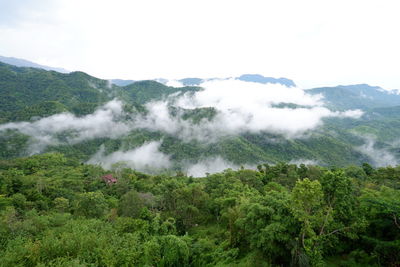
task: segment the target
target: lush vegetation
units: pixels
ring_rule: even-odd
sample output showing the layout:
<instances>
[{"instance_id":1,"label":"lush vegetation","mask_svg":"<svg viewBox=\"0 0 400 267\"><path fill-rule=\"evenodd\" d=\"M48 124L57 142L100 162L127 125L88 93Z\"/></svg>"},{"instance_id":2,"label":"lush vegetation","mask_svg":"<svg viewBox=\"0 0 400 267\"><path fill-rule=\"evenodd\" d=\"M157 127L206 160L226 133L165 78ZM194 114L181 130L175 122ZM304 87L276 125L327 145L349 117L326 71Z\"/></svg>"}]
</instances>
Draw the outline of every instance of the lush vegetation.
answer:
<instances>
[{"instance_id":1,"label":"lush vegetation","mask_svg":"<svg viewBox=\"0 0 400 267\"><path fill-rule=\"evenodd\" d=\"M184 140L161 131L145 129L133 129L122 137L89 139L75 143L61 142L48 145L41 155L25 157L32 139L15 129L1 130L0 138L0 266L400 266L400 167L374 168L365 162L374 162L371 158L357 149L366 142L360 135L375 137L376 147L397 156L400 152L399 145L396 141L400 133L399 96L386 93L375 87L357 85L313 89L308 92L323 95L329 107L334 110L362 108L366 114L360 119L325 119L324 124L306 138L288 139L281 135L264 132L221 137L217 142L202 142L198 140ZM202 89L198 87L173 88L153 81L127 82L122 87L80 72L66 74L32 68L20 68L0 63L0 123L30 121L68 111L79 117L93 113L98 107L115 98L122 100L127 115L119 120L129 120L131 115L146 115L146 103ZM138 147L149 141L162 141L160 151L170 156L174 164L167 173L155 175L144 174L117 163L110 171L97 166L83 164L103 146L106 154ZM235 164L269 162L258 166L257 170L228 170L201 178L187 177L181 164L195 163L219 155ZM188 110L169 106L169 114L196 125L205 120L212 120L219 112L211 107ZM293 159L313 159L327 167L281 163ZM266 82L265 77L247 75L241 78ZM298 108L291 103L280 103L276 108ZM188 84L197 84L199 79L186 79ZM63 138L72 133L59 133Z\"/></svg>"},{"instance_id":2,"label":"lush vegetation","mask_svg":"<svg viewBox=\"0 0 400 267\"><path fill-rule=\"evenodd\" d=\"M396 93L390 93L379 87L375 86L370 86L366 84L358 84L356 85L340 86L332 87L328 87L316 88L309 90L309 93L314 94L319 94L323 95L325 100L331 108L341 110L350 109L354 109L356 108L366 110L376 108L394 106L400 106L400 96Z\"/></svg>"},{"instance_id":3,"label":"lush vegetation","mask_svg":"<svg viewBox=\"0 0 400 267\"><path fill-rule=\"evenodd\" d=\"M34 68L17 67L6 64L0 62L0 110L0 123L12 121L18 121L29 120L33 117L38 116L43 117L66 111L72 112L77 115L83 115L92 113L95 109L106 102L116 98L122 99L128 104L135 105L142 104L149 100L153 100L160 99L165 96L180 91L184 92L198 90L198 87L189 87L179 88L169 87L154 81L142 81L123 87L116 86L109 81L96 78L82 72L73 72L68 74Z\"/></svg>"},{"instance_id":4,"label":"lush vegetation","mask_svg":"<svg viewBox=\"0 0 400 267\"><path fill-rule=\"evenodd\" d=\"M288 139L284 136L267 132L253 133L225 137L212 144L190 140L183 140L173 135L160 131L145 129L136 129L121 138L99 138L72 144L63 142L48 146L41 152L59 152L86 162L103 144L107 153L133 149L148 141L163 140L160 151L169 155L174 162L174 170L182 169L183 161L193 163L206 158L220 156L236 164L257 164L261 162L275 163L303 159L313 160L324 166L334 165L336 166L359 165L366 161L373 165L375 160L358 149L365 143L364 136L372 136L376 143L376 147L384 149L400 159L400 152L398 138L400 134L400 115L399 110L400 96L386 93L379 88L366 85L332 87L307 90L312 94L322 94L329 107L335 110L362 108L366 114L361 119L325 119L324 124L305 138ZM0 63L0 124L19 121L32 121L63 112L70 112L78 116L93 113L98 107L115 98L121 99L125 104L124 108L129 114L146 113L146 103L163 99L168 96L194 92L201 89L197 87L176 88L167 86L154 81L144 81L134 82L124 86L117 86L105 80L98 79L82 72L75 72L67 74L32 68L22 68ZM32 142L29 137L15 130L0 131L0 159L7 159L30 155L29 146ZM170 115L195 124L205 119L211 120L218 112L213 107L188 110L183 110L170 106ZM289 103L280 103L277 108L297 108Z\"/></svg>"},{"instance_id":5,"label":"lush vegetation","mask_svg":"<svg viewBox=\"0 0 400 267\"><path fill-rule=\"evenodd\" d=\"M164 175L151 176L117 166L111 171L106 171L97 166L85 165L56 153L4 161L0 161L0 266L276 266L399 266L400 259L400 167L373 168L366 163L362 167L332 168L289 164L259 165L257 170L242 169L237 171L228 170L202 178L187 177L182 172L172 176Z\"/></svg>"}]
</instances>

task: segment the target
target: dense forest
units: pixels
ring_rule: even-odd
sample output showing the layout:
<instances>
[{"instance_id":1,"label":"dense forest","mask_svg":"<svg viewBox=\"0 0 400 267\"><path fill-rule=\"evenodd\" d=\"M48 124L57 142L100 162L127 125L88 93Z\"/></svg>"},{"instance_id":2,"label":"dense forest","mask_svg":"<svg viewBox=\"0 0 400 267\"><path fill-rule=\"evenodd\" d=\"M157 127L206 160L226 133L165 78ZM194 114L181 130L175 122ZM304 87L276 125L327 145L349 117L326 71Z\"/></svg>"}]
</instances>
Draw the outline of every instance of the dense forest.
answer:
<instances>
[{"instance_id":1,"label":"dense forest","mask_svg":"<svg viewBox=\"0 0 400 267\"><path fill-rule=\"evenodd\" d=\"M224 115L244 116L244 121L262 113L254 112L242 114L229 113L235 108L222 112L212 104L186 109L176 103L182 100L189 99L205 89L198 86L170 87L155 81L137 81L124 86L118 86L109 81L96 78L82 72L62 73L33 68L11 66L0 62L0 160L27 156L39 153L58 152L87 163L102 147L105 156L118 152L126 152L136 149L149 142L160 142L159 151L170 157L171 163L169 169L186 171L188 165L219 157L237 166L246 164L253 166L266 162L270 163L311 161L317 164L327 166L333 165L343 167L353 164L358 165L367 162L375 166L394 165L400 157L398 137L400 133L400 95L373 86L361 85L316 88L305 91L303 97L323 96L324 105L331 109L324 112L341 112L352 109L362 109L363 115L359 118L323 117L317 127L304 132L297 137L289 137L283 132L275 131L268 125L257 131L242 131L247 125L232 132L224 127L232 120L217 121ZM312 108L291 103L268 103L269 109L262 114L285 112L282 121L296 115L296 111L305 112ZM245 75L237 78L243 83L256 84L272 83L278 86L294 86L292 81L268 78L258 75ZM113 125L129 128L127 132L112 134L103 129L119 129ZM116 101L121 104L121 109L117 114L108 106ZM201 79L184 79L185 84L196 85L201 84ZM91 122L95 119L104 124L101 129L90 127ZM285 87L270 88L266 86L265 90L282 91ZM166 107L165 113L156 109L160 103ZM63 128L66 123L59 122L68 118L71 126ZM100 111L106 114L104 121L100 121ZM288 121L284 127L285 129L295 122ZM138 169L134 164L130 167ZM139 168L142 172L147 169ZM89 126L81 126L85 123Z\"/></svg>"},{"instance_id":2,"label":"dense forest","mask_svg":"<svg viewBox=\"0 0 400 267\"><path fill-rule=\"evenodd\" d=\"M64 73L0 64L0 221L0 266L360 266L400 266L400 166L395 167L400 157L400 95L367 85L329 87L299 90L291 80L270 78L259 75L243 75L237 78L241 86L255 88L260 95L252 99L239 92L239 103L225 109L217 104L235 92L229 89L227 96L195 106L207 92L219 92L200 87L205 80L196 78L182 79L183 87L173 87L154 81L118 81L119 85L80 72ZM291 103L282 98L271 102L264 90L299 94ZM317 112L328 115L316 118L314 124L304 126ZM291 118L298 113L307 114L299 124ZM204 167L204 162L219 164L217 171ZM303 129L300 135L290 135L293 128ZM258 117L262 114L278 114L277 117ZM235 80L228 78L227 83L235 87ZM244 124L229 125L237 119ZM254 104L256 108L250 111L245 109ZM260 125L269 118L273 123ZM278 87L267 87L268 83Z\"/></svg>"},{"instance_id":3,"label":"dense forest","mask_svg":"<svg viewBox=\"0 0 400 267\"><path fill-rule=\"evenodd\" d=\"M400 167L374 168L367 164L342 168L299 165L280 163L275 165L261 164L256 170L242 169L235 171L228 169L221 173L210 174L203 178L193 178L179 172L174 175L147 175L117 164L107 171L98 166L84 164L57 153L50 153L30 157L0 161L0 266L11 266L400 266Z\"/></svg>"}]
</instances>

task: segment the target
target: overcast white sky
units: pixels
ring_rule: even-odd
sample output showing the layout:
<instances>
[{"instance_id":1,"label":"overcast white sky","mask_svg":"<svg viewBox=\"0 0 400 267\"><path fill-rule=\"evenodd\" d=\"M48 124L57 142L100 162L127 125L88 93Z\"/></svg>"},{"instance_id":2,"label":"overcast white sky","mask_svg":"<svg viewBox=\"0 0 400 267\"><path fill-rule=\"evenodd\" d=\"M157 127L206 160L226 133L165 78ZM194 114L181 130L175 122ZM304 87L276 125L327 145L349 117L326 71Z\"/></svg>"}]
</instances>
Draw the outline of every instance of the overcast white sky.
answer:
<instances>
[{"instance_id":1,"label":"overcast white sky","mask_svg":"<svg viewBox=\"0 0 400 267\"><path fill-rule=\"evenodd\" d=\"M392 89L400 89L400 1L380 0L301 0L196 0L114 0L110 1L94 0L0 0L0 55L27 59L37 63L74 70L81 70L101 78L145 79L154 78L215 77L233 76L245 73L256 73L274 77L286 77L292 79L299 85L306 88L327 85L366 83Z\"/></svg>"}]
</instances>

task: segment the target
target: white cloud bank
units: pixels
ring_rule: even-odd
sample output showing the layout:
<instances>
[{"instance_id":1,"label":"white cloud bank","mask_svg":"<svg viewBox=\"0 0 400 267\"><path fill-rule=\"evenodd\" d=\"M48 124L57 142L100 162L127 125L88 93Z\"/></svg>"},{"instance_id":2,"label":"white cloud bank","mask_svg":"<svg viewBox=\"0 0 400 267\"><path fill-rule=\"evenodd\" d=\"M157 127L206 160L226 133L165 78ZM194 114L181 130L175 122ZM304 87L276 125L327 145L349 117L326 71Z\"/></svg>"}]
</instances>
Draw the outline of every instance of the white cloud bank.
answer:
<instances>
[{"instance_id":1,"label":"white cloud bank","mask_svg":"<svg viewBox=\"0 0 400 267\"><path fill-rule=\"evenodd\" d=\"M151 172L163 169L169 168L171 164L169 156L159 151L159 149L161 142L154 141L146 143L139 147L132 150L124 151L117 151L107 155L104 154L104 147L101 147L99 151L89 159L87 163L92 164L98 164L107 169L111 169L113 164L118 163L124 163L128 167L141 171L146 172Z\"/></svg>"},{"instance_id":2,"label":"white cloud bank","mask_svg":"<svg viewBox=\"0 0 400 267\"><path fill-rule=\"evenodd\" d=\"M310 130L314 129L322 124L322 119L328 117L346 117L359 118L363 112L359 110L351 110L343 112L334 112L324 107L322 97L308 94L302 89L295 87L288 87L277 84L261 84L230 79L206 81L202 84L203 90L178 96L171 97L164 101L150 102L145 105L149 111L146 115L132 114L131 119L126 121L122 106L122 102L118 100L111 101L98 109L92 114L81 117L77 117L70 113L61 113L31 122L19 122L0 125L0 132L9 129L15 129L31 137L32 141L29 150L30 154L40 153L46 146L64 143L73 144L97 138L118 138L125 135L135 129L147 129L155 131L161 131L178 137L185 141L196 139L205 142L212 142L217 141L219 136L236 135L247 132L257 133L262 131L282 134L289 138L300 136ZM191 109L211 107L216 108L217 114L212 120L204 119L195 125L189 120L182 119L182 113L172 116L169 111L169 104L178 108ZM281 103L284 107L276 107Z\"/></svg>"},{"instance_id":3,"label":"white cloud bank","mask_svg":"<svg viewBox=\"0 0 400 267\"><path fill-rule=\"evenodd\" d=\"M363 114L361 110L351 110L343 112L334 112L326 108L320 95L311 95L297 87L288 87L278 84L262 84L231 79L207 81L200 85L205 89L193 94L189 93L177 98L166 101L151 102L146 104L150 114L136 122L144 128L163 131L187 139L212 140L215 136L240 134L246 132L251 132L255 133L264 131L282 134L288 137L295 137L322 124L322 119L328 117L347 117L358 118ZM204 120L197 125L193 125L169 114L168 109L169 104L186 109L213 107L219 112L212 121ZM284 107L276 107L280 104L284 104ZM292 103L292 107L287 105Z\"/></svg>"},{"instance_id":4,"label":"white cloud bank","mask_svg":"<svg viewBox=\"0 0 400 267\"><path fill-rule=\"evenodd\" d=\"M248 132L254 133L269 132L281 134L289 138L295 138L309 132L322 124L323 118L332 117L346 117L359 118L363 112L359 110L351 110L343 112L334 112L326 108L321 97L312 95L297 87L288 87L277 84L262 84L229 79L207 81L202 84L203 90L182 95L176 94L163 101L150 102L145 105L148 111L146 114L126 114L123 110L123 103L118 100L111 101L99 108L92 114L80 117L67 113L58 114L30 122L7 123L0 125L0 132L15 129L32 138L27 153L32 154L41 153L48 145L71 144L76 144L83 141L98 138L119 138L136 129L145 129L163 132L177 137L184 141L195 140L202 142L213 142L224 136L237 135ZM161 141L146 143L140 147L126 151L118 151L105 155L102 147L87 163L99 164L106 168L111 168L116 162L123 162L129 167L146 172L169 168L171 164L169 156L159 151ZM207 159L186 167L187 173L193 176L203 176L207 173L213 173L222 171L227 168L238 169L236 165L219 157ZM215 117L210 120L205 118L198 123L183 119L181 111L174 115L170 115L170 105L183 109L192 109L212 107L217 111ZM389 165L392 159L380 154L379 158ZM368 151L374 146L365 146L364 150Z\"/></svg>"},{"instance_id":5,"label":"white cloud bank","mask_svg":"<svg viewBox=\"0 0 400 267\"><path fill-rule=\"evenodd\" d=\"M26 135L30 136L32 140L29 150L30 154L40 153L47 145L56 145L62 143L61 139L66 139L66 143L74 144L86 140L104 137L113 138L118 138L128 133L132 127L126 123L119 120L123 114L122 102L114 99L98 109L92 114L81 117L77 117L70 113L63 113L54 115L31 122L24 122L8 123L0 125L0 132L10 129L15 129ZM63 134L66 134L65 138L58 136Z\"/></svg>"},{"instance_id":6,"label":"white cloud bank","mask_svg":"<svg viewBox=\"0 0 400 267\"><path fill-rule=\"evenodd\" d=\"M238 169L241 167L231 162L226 160L219 156L216 157L213 157L203 160L200 161L195 164L190 165L186 167L186 169L187 175L195 177L202 177L206 176L207 173L211 174L214 173L221 172L227 169Z\"/></svg>"},{"instance_id":7,"label":"white cloud bank","mask_svg":"<svg viewBox=\"0 0 400 267\"><path fill-rule=\"evenodd\" d=\"M366 143L358 148L360 152L361 152L370 157L373 162L373 166L374 165L378 167L392 165L390 166L395 166L399 164L399 160L395 157L395 155L386 149L378 148L376 148L375 144L376 144L375 140L371 137L365 137L365 139Z\"/></svg>"},{"instance_id":8,"label":"white cloud bank","mask_svg":"<svg viewBox=\"0 0 400 267\"><path fill-rule=\"evenodd\" d=\"M305 159L293 159L288 163L290 164L301 165L299 164L310 165L320 165L321 163L321 162L317 160Z\"/></svg>"}]
</instances>

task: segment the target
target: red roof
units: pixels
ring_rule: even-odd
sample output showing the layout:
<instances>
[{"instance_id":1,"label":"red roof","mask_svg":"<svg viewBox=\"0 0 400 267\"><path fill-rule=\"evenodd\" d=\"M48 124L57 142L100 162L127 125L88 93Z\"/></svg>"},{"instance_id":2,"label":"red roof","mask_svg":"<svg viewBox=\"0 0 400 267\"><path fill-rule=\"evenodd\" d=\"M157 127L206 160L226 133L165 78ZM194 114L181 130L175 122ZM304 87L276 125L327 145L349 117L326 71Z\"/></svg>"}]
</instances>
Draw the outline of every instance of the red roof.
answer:
<instances>
[{"instance_id":1,"label":"red roof","mask_svg":"<svg viewBox=\"0 0 400 267\"><path fill-rule=\"evenodd\" d=\"M115 183L117 182L117 178L116 178L111 174L107 174L103 176L102 177L103 181L109 184Z\"/></svg>"}]
</instances>

